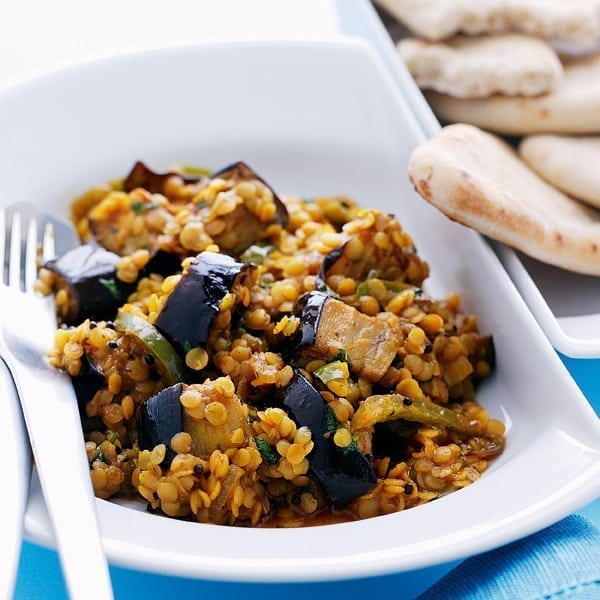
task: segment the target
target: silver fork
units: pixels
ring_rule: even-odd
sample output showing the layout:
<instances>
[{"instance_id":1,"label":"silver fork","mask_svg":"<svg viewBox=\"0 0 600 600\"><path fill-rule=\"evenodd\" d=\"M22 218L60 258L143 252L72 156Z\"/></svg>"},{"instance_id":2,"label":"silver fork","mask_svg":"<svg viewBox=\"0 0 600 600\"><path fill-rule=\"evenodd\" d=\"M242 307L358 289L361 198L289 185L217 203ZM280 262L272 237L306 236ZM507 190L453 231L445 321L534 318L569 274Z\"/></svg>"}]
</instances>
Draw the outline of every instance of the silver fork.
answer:
<instances>
[{"instance_id":1,"label":"silver fork","mask_svg":"<svg viewBox=\"0 0 600 600\"><path fill-rule=\"evenodd\" d=\"M36 262L38 231L38 220L35 216L29 219L24 237L21 211L14 211L10 226L6 223L5 210L0 208L0 231L9 233L7 260L0 256L0 265L7 263L6 275L0 284L0 354L10 369L18 392L38 474L52 526L62 568L71 598L113 598L108 567L101 540L77 403L69 377L48 365L44 354L52 345L56 325L51 298L41 298L32 289L37 275ZM43 227L43 253L53 253L54 235L52 224Z\"/></svg>"}]
</instances>

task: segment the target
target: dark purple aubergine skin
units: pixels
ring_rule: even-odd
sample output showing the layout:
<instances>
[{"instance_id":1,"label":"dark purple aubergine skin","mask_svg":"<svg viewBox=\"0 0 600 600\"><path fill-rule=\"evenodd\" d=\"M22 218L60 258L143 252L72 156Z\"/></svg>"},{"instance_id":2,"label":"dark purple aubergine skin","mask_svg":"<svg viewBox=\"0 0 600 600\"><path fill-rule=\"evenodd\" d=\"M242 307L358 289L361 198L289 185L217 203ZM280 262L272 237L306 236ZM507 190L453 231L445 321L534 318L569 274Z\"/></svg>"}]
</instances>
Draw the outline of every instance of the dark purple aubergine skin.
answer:
<instances>
[{"instance_id":1,"label":"dark purple aubergine skin","mask_svg":"<svg viewBox=\"0 0 600 600\"><path fill-rule=\"evenodd\" d=\"M183 387L183 383L177 383L161 391L141 404L137 412L136 421L138 437L138 444L141 450L152 450L157 444L163 444L167 447L163 466L169 466L176 454L170 447L171 438L176 434L184 430L183 417L183 407L180 400Z\"/></svg>"},{"instance_id":2,"label":"dark purple aubergine skin","mask_svg":"<svg viewBox=\"0 0 600 600\"><path fill-rule=\"evenodd\" d=\"M129 192L136 188L142 188L152 193L162 193L164 185L168 178L174 175L181 177L186 184L199 182L202 179L209 179L177 173L172 171L160 172L153 171L142 162L137 161L123 182L124 191Z\"/></svg>"},{"instance_id":3,"label":"dark purple aubergine skin","mask_svg":"<svg viewBox=\"0 0 600 600\"><path fill-rule=\"evenodd\" d=\"M182 277L167 299L154 324L169 341L182 357L192 348L206 345L223 297L230 292L239 275L252 266L222 253L202 252L195 257L193 263Z\"/></svg>"},{"instance_id":4,"label":"dark purple aubergine skin","mask_svg":"<svg viewBox=\"0 0 600 600\"><path fill-rule=\"evenodd\" d=\"M300 426L305 426L311 429L314 447L309 456L311 473L318 479L326 494L336 508L343 508L360 496L366 493L376 485L377 479L374 469L368 459L358 450L344 452L336 447L330 436L325 437L328 432L327 414L328 406L321 395L303 375L296 371L291 383L284 389L282 401L292 419Z\"/></svg>"},{"instance_id":5,"label":"dark purple aubergine skin","mask_svg":"<svg viewBox=\"0 0 600 600\"><path fill-rule=\"evenodd\" d=\"M273 194L274 200L276 207L276 221L284 228L288 225L289 216L286 207L272 187L250 167L242 161L237 162L229 165L212 174L211 178L219 177L225 179L235 176L240 179L244 180L255 179L261 182L270 189Z\"/></svg>"},{"instance_id":6,"label":"dark purple aubergine skin","mask_svg":"<svg viewBox=\"0 0 600 600\"><path fill-rule=\"evenodd\" d=\"M343 254L346 244L349 242L347 241L330 251L325 257L322 264L316 279L317 289L320 290L326 290L326 279L328 270L332 267Z\"/></svg>"},{"instance_id":7,"label":"dark purple aubergine skin","mask_svg":"<svg viewBox=\"0 0 600 600\"><path fill-rule=\"evenodd\" d=\"M74 313L67 316L63 321L68 325L77 324L87 318L94 320L109 320L115 317L118 308L135 289L136 283L129 284L118 279L116 275L116 265L120 258L117 254L109 251L94 242L90 242L83 245L75 247L59 257L46 263L45 267L59 275L68 287L75 304Z\"/></svg>"},{"instance_id":8,"label":"dark purple aubergine skin","mask_svg":"<svg viewBox=\"0 0 600 600\"><path fill-rule=\"evenodd\" d=\"M144 275L152 273L158 274L164 277L180 272L182 269L181 265L182 257L176 254L166 252L159 248L146 265L142 271Z\"/></svg>"},{"instance_id":9,"label":"dark purple aubergine skin","mask_svg":"<svg viewBox=\"0 0 600 600\"><path fill-rule=\"evenodd\" d=\"M306 347L310 347L315 345L321 315L323 307L330 297L323 292L318 291L314 291L302 295L298 300L294 308L294 314L301 320L301 326L295 335L293 341L294 350L299 350Z\"/></svg>"},{"instance_id":10,"label":"dark purple aubergine skin","mask_svg":"<svg viewBox=\"0 0 600 600\"><path fill-rule=\"evenodd\" d=\"M85 353L81 359L81 366L79 374L71 377L72 384L76 395L79 412L84 431L86 432L102 428L102 420L96 417L94 418L87 417L85 408L87 403L92 399L96 392L105 387L106 383L104 374L94 367L90 362Z\"/></svg>"}]
</instances>

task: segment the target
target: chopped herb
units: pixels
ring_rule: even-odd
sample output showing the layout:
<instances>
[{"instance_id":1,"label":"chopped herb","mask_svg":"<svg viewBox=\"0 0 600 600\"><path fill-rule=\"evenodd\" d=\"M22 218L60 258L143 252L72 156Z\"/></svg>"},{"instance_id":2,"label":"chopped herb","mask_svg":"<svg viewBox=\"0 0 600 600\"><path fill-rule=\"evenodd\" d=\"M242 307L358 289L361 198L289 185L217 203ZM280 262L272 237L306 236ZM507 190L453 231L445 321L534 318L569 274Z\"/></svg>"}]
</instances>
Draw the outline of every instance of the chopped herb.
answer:
<instances>
[{"instance_id":1,"label":"chopped herb","mask_svg":"<svg viewBox=\"0 0 600 600\"><path fill-rule=\"evenodd\" d=\"M255 437L254 440L259 451L269 463L274 464L278 463L278 454L274 447L266 441L259 437Z\"/></svg>"},{"instance_id":2,"label":"chopped herb","mask_svg":"<svg viewBox=\"0 0 600 600\"><path fill-rule=\"evenodd\" d=\"M342 361L347 362L347 355L345 350L344 349L340 349L338 353L334 356L333 361Z\"/></svg>"},{"instance_id":3,"label":"chopped herb","mask_svg":"<svg viewBox=\"0 0 600 600\"><path fill-rule=\"evenodd\" d=\"M114 432L109 439L110 443L114 443L119 440L119 434L118 432Z\"/></svg>"},{"instance_id":4,"label":"chopped herb","mask_svg":"<svg viewBox=\"0 0 600 600\"><path fill-rule=\"evenodd\" d=\"M183 348L185 353L187 354L192 348L191 341L190 343L187 339L183 344Z\"/></svg>"},{"instance_id":5,"label":"chopped herb","mask_svg":"<svg viewBox=\"0 0 600 600\"><path fill-rule=\"evenodd\" d=\"M201 200L198 204L198 208L206 208L208 206L206 201L205 200Z\"/></svg>"},{"instance_id":6,"label":"chopped herb","mask_svg":"<svg viewBox=\"0 0 600 600\"><path fill-rule=\"evenodd\" d=\"M97 455L93 462L102 462L108 464L106 458L101 450L99 446L98 445L97 451Z\"/></svg>"},{"instance_id":7,"label":"chopped herb","mask_svg":"<svg viewBox=\"0 0 600 600\"><path fill-rule=\"evenodd\" d=\"M132 209L136 215L141 215L145 212L152 209L156 208L160 205L154 202L150 202L136 201L131 204Z\"/></svg>"},{"instance_id":8,"label":"chopped herb","mask_svg":"<svg viewBox=\"0 0 600 600\"><path fill-rule=\"evenodd\" d=\"M338 353L333 358L332 362L339 361L345 362L347 363L349 368L352 369L352 363L345 350L344 349L340 349Z\"/></svg>"},{"instance_id":9,"label":"chopped herb","mask_svg":"<svg viewBox=\"0 0 600 600\"><path fill-rule=\"evenodd\" d=\"M144 212L144 203L141 201L137 201L132 203L131 207L134 213L139 216L143 214Z\"/></svg>"},{"instance_id":10,"label":"chopped herb","mask_svg":"<svg viewBox=\"0 0 600 600\"><path fill-rule=\"evenodd\" d=\"M356 439L352 439L354 440L347 446L339 449L342 453L342 454L346 455L352 452L357 451L358 451L358 447Z\"/></svg>"},{"instance_id":11,"label":"chopped herb","mask_svg":"<svg viewBox=\"0 0 600 600\"><path fill-rule=\"evenodd\" d=\"M116 300L120 299L120 294L117 288L116 282L114 278L107 279L99 278L99 283L105 287L111 294Z\"/></svg>"},{"instance_id":12,"label":"chopped herb","mask_svg":"<svg viewBox=\"0 0 600 600\"><path fill-rule=\"evenodd\" d=\"M326 416L327 430L329 434L333 435L337 430L340 426L340 423L338 422L332 409L328 405Z\"/></svg>"}]
</instances>

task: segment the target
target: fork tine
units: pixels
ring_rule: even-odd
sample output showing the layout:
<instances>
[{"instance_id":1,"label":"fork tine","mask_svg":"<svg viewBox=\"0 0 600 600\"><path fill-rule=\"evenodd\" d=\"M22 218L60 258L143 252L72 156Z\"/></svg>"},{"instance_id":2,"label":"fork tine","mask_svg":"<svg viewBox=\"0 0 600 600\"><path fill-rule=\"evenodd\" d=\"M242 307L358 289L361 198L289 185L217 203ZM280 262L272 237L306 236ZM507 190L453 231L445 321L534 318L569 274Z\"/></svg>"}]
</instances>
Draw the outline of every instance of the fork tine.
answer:
<instances>
[{"instance_id":1,"label":"fork tine","mask_svg":"<svg viewBox=\"0 0 600 600\"><path fill-rule=\"evenodd\" d=\"M6 212L4 208L0 208L0 283L4 283L5 265L5 256L6 234Z\"/></svg>"},{"instance_id":2,"label":"fork tine","mask_svg":"<svg viewBox=\"0 0 600 600\"><path fill-rule=\"evenodd\" d=\"M32 291L37 277L37 220L34 216L29 222L27 232L25 254L24 275L25 291L28 292Z\"/></svg>"},{"instance_id":3,"label":"fork tine","mask_svg":"<svg viewBox=\"0 0 600 600\"><path fill-rule=\"evenodd\" d=\"M47 222L45 226L43 235L42 244L42 259L43 263L55 258L56 254L55 245L55 235L54 226L51 222Z\"/></svg>"},{"instance_id":4,"label":"fork tine","mask_svg":"<svg viewBox=\"0 0 600 600\"><path fill-rule=\"evenodd\" d=\"M15 212L13 216L11 225L10 242L8 273L8 280L9 286L19 289L21 288L20 282L21 278L21 216L19 212Z\"/></svg>"}]
</instances>

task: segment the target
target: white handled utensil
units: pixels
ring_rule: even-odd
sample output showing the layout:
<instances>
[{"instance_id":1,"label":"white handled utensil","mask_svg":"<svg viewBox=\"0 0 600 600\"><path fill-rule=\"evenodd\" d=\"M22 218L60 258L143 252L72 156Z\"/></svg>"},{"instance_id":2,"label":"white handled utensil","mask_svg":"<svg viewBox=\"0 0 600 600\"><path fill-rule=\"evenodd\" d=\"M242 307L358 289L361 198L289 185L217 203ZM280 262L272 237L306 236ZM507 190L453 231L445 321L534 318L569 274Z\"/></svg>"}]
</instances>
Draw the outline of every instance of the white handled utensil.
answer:
<instances>
[{"instance_id":1,"label":"white handled utensil","mask_svg":"<svg viewBox=\"0 0 600 600\"><path fill-rule=\"evenodd\" d=\"M4 209L0 209L0 237L1 254L7 246L7 261L0 255L0 265L8 265L0 286L0 301L3 311L0 327L0 353L11 371L18 393L45 501L51 521L59 555L69 594L73 598L113 598L111 583L98 526L93 493L76 399L69 377L48 365L44 353L51 347L55 329L55 317L51 299L34 294L33 285L37 276L36 262L39 220L34 216L29 218L25 236L23 219L20 210L14 210L8 225ZM49 223L43 229L43 252L52 255L54 243L53 225Z\"/></svg>"}]
</instances>

